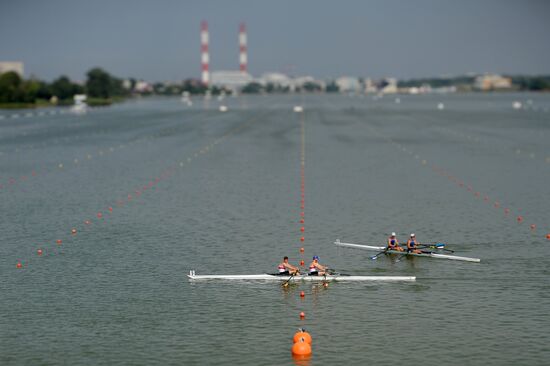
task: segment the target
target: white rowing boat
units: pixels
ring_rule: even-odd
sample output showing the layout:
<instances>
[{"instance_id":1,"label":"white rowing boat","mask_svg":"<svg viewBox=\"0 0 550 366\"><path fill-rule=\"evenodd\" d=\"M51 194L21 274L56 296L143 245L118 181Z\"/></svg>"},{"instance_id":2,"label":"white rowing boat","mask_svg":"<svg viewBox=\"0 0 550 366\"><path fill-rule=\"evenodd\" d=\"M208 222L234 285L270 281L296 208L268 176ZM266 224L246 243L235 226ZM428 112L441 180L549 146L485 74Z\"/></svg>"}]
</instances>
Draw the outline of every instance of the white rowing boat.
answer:
<instances>
[{"instance_id":1,"label":"white rowing boat","mask_svg":"<svg viewBox=\"0 0 550 366\"><path fill-rule=\"evenodd\" d=\"M383 251L387 254L394 254L410 256L422 257L426 257L440 259L444 259L461 261L476 262L480 262L479 258L464 257L460 256L441 254L429 252L417 253L409 253L405 251L390 250L386 250L386 247L382 246L374 246L358 244L340 242L337 238L334 244L338 246L366 250L372 250Z\"/></svg>"},{"instance_id":2,"label":"white rowing boat","mask_svg":"<svg viewBox=\"0 0 550 366\"><path fill-rule=\"evenodd\" d=\"M331 275L321 276L297 275L293 276L291 280L298 281L304 280L305 281L387 281L415 281L417 277L411 276L357 276L338 274L329 274ZM194 270L191 270L187 276L191 280L253 280L286 281L290 279L291 275L264 274L242 275L196 275Z\"/></svg>"}]
</instances>

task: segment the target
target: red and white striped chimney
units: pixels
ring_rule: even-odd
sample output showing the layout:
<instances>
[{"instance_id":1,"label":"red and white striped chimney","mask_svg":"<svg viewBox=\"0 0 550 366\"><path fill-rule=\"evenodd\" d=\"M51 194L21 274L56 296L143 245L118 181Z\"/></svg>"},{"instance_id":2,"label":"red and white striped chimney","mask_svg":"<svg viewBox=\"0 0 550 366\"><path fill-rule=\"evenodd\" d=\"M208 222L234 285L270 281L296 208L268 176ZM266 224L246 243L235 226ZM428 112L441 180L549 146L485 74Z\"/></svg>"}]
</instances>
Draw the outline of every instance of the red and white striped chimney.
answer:
<instances>
[{"instance_id":1,"label":"red and white striped chimney","mask_svg":"<svg viewBox=\"0 0 550 366\"><path fill-rule=\"evenodd\" d=\"M203 84L208 85L210 80L209 69L209 51L208 47L209 41L208 25L206 21L201 21L201 32L200 36L201 42L201 65L202 69L201 78Z\"/></svg>"},{"instance_id":2,"label":"red and white striped chimney","mask_svg":"<svg viewBox=\"0 0 550 366\"><path fill-rule=\"evenodd\" d=\"M239 42L240 50L239 57L240 67L240 71L243 73L247 73L247 37L245 23L241 23L239 29Z\"/></svg>"}]
</instances>

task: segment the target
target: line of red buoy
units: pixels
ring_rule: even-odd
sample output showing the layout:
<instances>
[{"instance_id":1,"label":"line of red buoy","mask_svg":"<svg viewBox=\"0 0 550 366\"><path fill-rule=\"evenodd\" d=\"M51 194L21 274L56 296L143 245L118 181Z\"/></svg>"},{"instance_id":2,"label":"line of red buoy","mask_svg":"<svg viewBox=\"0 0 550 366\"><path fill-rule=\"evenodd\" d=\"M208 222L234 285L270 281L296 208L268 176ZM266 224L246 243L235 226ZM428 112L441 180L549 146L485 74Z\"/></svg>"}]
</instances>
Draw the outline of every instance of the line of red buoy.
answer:
<instances>
[{"instance_id":1,"label":"line of red buoy","mask_svg":"<svg viewBox=\"0 0 550 366\"><path fill-rule=\"evenodd\" d=\"M472 185L468 184L445 171L445 170L432 164L432 171L444 177L448 178L448 180L456 184L461 188L466 188L468 192L473 192L474 197L478 198L481 197L481 192L473 190ZM371 131L376 135L391 144L397 147L398 149L420 161L423 166L427 166L427 159L421 159L419 155L408 149L401 144L386 136L382 135L371 126L368 126ZM515 220L521 224L524 220L524 216L519 213ZM497 199L492 206L498 209L501 207L501 202ZM506 207L504 209L504 215L507 216L511 213L510 208ZM535 231L537 227L533 222L529 227L531 232ZM490 198L485 194L483 200L486 204L490 202ZM550 240L550 233L547 233L545 237L546 239ZM522 211L519 209L518 213Z\"/></svg>"},{"instance_id":2,"label":"line of red buoy","mask_svg":"<svg viewBox=\"0 0 550 366\"><path fill-rule=\"evenodd\" d=\"M136 197L140 197L142 193L156 186L163 181L169 178L175 174L176 170L176 166L171 166L166 169L158 176L146 183L141 190L137 189L133 189L134 197L130 192L127 196L127 201L123 199L116 200L116 206L121 207L127 202L131 202ZM210 151L218 144L230 136L248 126L258 120L258 117L254 117L231 130L227 132L220 137L204 147L194 154L195 158L199 156L199 154L204 154ZM66 232L70 234L64 239L56 239L55 243L59 246L65 241L69 240L73 237L75 237L78 231L74 226ZM105 214L100 210L96 212L97 222L104 221L106 220ZM191 163L193 159L191 156L186 159L179 162L179 167L182 168L187 164ZM19 259L16 263L16 268L20 269L24 267L23 263L29 264L29 260L23 261ZM93 223L92 219L87 219L82 221L86 227L90 228ZM36 252L40 257L45 253L45 249L37 248ZM108 211L111 215L115 211L111 205L104 211ZM49 240L44 241L49 243Z\"/></svg>"}]
</instances>

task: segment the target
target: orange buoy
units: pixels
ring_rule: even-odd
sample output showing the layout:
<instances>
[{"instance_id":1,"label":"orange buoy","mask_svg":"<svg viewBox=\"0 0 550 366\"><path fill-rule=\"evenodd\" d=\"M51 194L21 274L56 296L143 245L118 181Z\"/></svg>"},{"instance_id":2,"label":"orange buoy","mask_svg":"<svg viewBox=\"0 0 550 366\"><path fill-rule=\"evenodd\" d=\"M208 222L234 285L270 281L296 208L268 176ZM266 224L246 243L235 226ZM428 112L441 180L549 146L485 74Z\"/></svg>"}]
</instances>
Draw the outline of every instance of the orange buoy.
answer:
<instances>
[{"instance_id":1,"label":"orange buoy","mask_svg":"<svg viewBox=\"0 0 550 366\"><path fill-rule=\"evenodd\" d=\"M17 268L22 268L22 263L21 262L17 262L16 267Z\"/></svg>"},{"instance_id":2,"label":"orange buoy","mask_svg":"<svg viewBox=\"0 0 550 366\"><path fill-rule=\"evenodd\" d=\"M304 312L300 312L299 316L300 316L301 319L304 319L305 317L305 313Z\"/></svg>"},{"instance_id":3,"label":"orange buoy","mask_svg":"<svg viewBox=\"0 0 550 366\"><path fill-rule=\"evenodd\" d=\"M107 209L111 212L113 212L113 208L111 207L110 207Z\"/></svg>"},{"instance_id":4,"label":"orange buoy","mask_svg":"<svg viewBox=\"0 0 550 366\"><path fill-rule=\"evenodd\" d=\"M328 284L329 286L328 282L324 281L326 282L323 282L323 286L326 288L328 288Z\"/></svg>"},{"instance_id":5,"label":"orange buoy","mask_svg":"<svg viewBox=\"0 0 550 366\"><path fill-rule=\"evenodd\" d=\"M306 240L305 239L303 236L300 238L300 242L301 240L302 242Z\"/></svg>"},{"instance_id":6,"label":"orange buoy","mask_svg":"<svg viewBox=\"0 0 550 366\"><path fill-rule=\"evenodd\" d=\"M300 262L300 266L304 266L305 264L304 260L301 260Z\"/></svg>"},{"instance_id":7,"label":"orange buoy","mask_svg":"<svg viewBox=\"0 0 550 366\"><path fill-rule=\"evenodd\" d=\"M300 223L302 223L302 224L306 221L303 219L304 218L300 219Z\"/></svg>"},{"instance_id":8,"label":"orange buoy","mask_svg":"<svg viewBox=\"0 0 550 366\"><path fill-rule=\"evenodd\" d=\"M56 240L57 245L58 244L62 244L62 240L61 239L57 239L59 240Z\"/></svg>"},{"instance_id":9,"label":"orange buoy","mask_svg":"<svg viewBox=\"0 0 550 366\"><path fill-rule=\"evenodd\" d=\"M305 207L306 206L302 205L299 207L303 210Z\"/></svg>"},{"instance_id":10,"label":"orange buoy","mask_svg":"<svg viewBox=\"0 0 550 366\"><path fill-rule=\"evenodd\" d=\"M305 213L302 211L300 214L301 217L304 217Z\"/></svg>"},{"instance_id":11,"label":"orange buoy","mask_svg":"<svg viewBox=\"0 0 550 366\"><path fill-rule=\"evenodd\" d=\"M535 230L536 229L536 225L535 224L531 224L530 227L531 230Z\"/></svg>"},{"instance_id":12,"label":"orange buoy","mask_svg":"<svg viewBox=\"0 0 550 366\"><path fill-rule=\"evenodd\" d=\"M305 296L305 295L304 291L301 291L300 293L300 297L304 298Z\"/></svg>"},{"instance_id":13,"label":"orange buoy","mask_svg":"<svg viewBox=\"0 0 550 366\"><path fill-rule=\"evenodd\" d=\"M304 248L302 246L300 249L301 254L302 253L304 252Z\"/></svg>"},{"instance_id":14,"label":"orange buoy","mask_svg":"<svg viewBox=\"0 0 550 366\"><path fill-rule=\"evenodd\" d=\"M89 220L85 220L85 222L84 222L86 225L90 225L91 223L91 221Z\"/></svg>"},{"instance_id":15,"label":"orange buoy","mask_svg":"<svg viewBox=\"0 0 550 366\"><path fill-rule=\"evenodd\" d=\"M293 339L293 343L296 343L302 340L303 338L303 341L311 345L312 344L312 340L311 335L302 328L303 329L299 329L294 335Z\"/></svg>"},{"instance_id":16,"label":"orange buoy","mask_svg":"<svg viewBox=\"0 0 550 366\"><path fill-rule=\"evenodd\" d=\"M43 253L42 249L38 249L37 252L38 255L42 255Z\"/></svg>"},{"instance_id":17,"label":"orange buoy","mask_svg":"<svg viewBox=\"0 0 550 366\"><path fill-rule=\"evenodd\" d=\"M521 223L523 221L523 217L522 216L518 216L517 219L518 223Z\"/></svg>"},{"instance_id":18,"label":"orange buoy","mask_svg":"<svg viewBox=\"0 0 550 366\"><path fill-rule=\"evenodd\" d=\"M98 212L97 215L97 217L101 219L103 216L101 212Z\"/></svg>"},{"instance_id":19,"label":"orange buoy","mask_svg":"<svg viewBox=\"0 0 550 366\"><path fill-rule=\"evenodd\" d=\"M294 343L292 347L292 354L295 356L303 357L307 357L311 355L312 351L311 349L311 345L306 342L302 337L298 342Z\"/></svg>"},{"instance_id":20,"label":"orange buoy","mask_svg":"<svg viewBox=\"0 0 550 366\"><path fill-rule=\"evenodd\" d=\"M546 239L550 240L550 234L549 232L546 236Z\"/></svg>"},{"instance_id":21,"label":"orange buoy","mask_svg":"<svg viewBox=\"0 0 550 366\"><path fill-rule=\"evenodd\" d=\"M306 229L302 226L300 229L301 232L304 232L305 230Z\"/></svg>"},{"instance_id":22,"label":"orange buoy","mask_svg":"<svg viewBox=\"0 0 550 366\"><path fill-rule=\"evenodd\" d=\"M71 231L71 235L72 233L73 235L77 233L77 231L74 227Z\"/></svg>"},{"instance_id":23,"label":"orange buoy","mask_svg":"<svg viewBox=\"0 0 550 366\"><path fill-rule=\"evenodd\" d=\"M506 215L509 214L510 210L509 208L506 208L504 211Z\"/></svg>"}]
</instances>

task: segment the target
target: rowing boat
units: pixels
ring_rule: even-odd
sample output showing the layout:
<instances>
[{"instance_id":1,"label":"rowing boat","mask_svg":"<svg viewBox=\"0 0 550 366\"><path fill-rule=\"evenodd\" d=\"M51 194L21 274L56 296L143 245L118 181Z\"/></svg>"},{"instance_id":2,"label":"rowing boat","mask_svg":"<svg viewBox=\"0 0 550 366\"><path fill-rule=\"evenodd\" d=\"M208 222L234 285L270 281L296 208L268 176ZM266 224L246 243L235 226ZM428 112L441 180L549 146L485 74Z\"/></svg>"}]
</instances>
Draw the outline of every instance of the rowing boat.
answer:
<instances>
[{"instance_id":1,"label":"rowing boat","mask_svg":"<svg viewBox=\"0 0 550 366\"><path fill-rule=\"evenodd\" d=\"M401 281L415 281L417 277L411 276L358 276L338 274L328 274L324 276L297 275L291 277L296 281L361 281L394 281L392 282ZM194 270L191 270L188 275L189 280L256 280L260 281L264 280L273 281L286 281L290 279L290 275L266 274L230 275L196 275Z\"/></svg>"},{"instance_id":2,"label":"rowing boat","mask_svg":"<svg viewBox=\"0 0 550 366\"><path fill-rule=\"evenodd\" d=\"M409 253L405 251L389 250L382 246L374 246L358 244L340 242L338 238L334 244L338 246L366 250L372 250L383 251L387 254L394 254L410 256L422 257L426 257L438 259L444 259L461 261L476 262L480 262L479 258L464 257L460 256L441 254L431 252L413 253Z\"/></svg>"}]
</instances>

